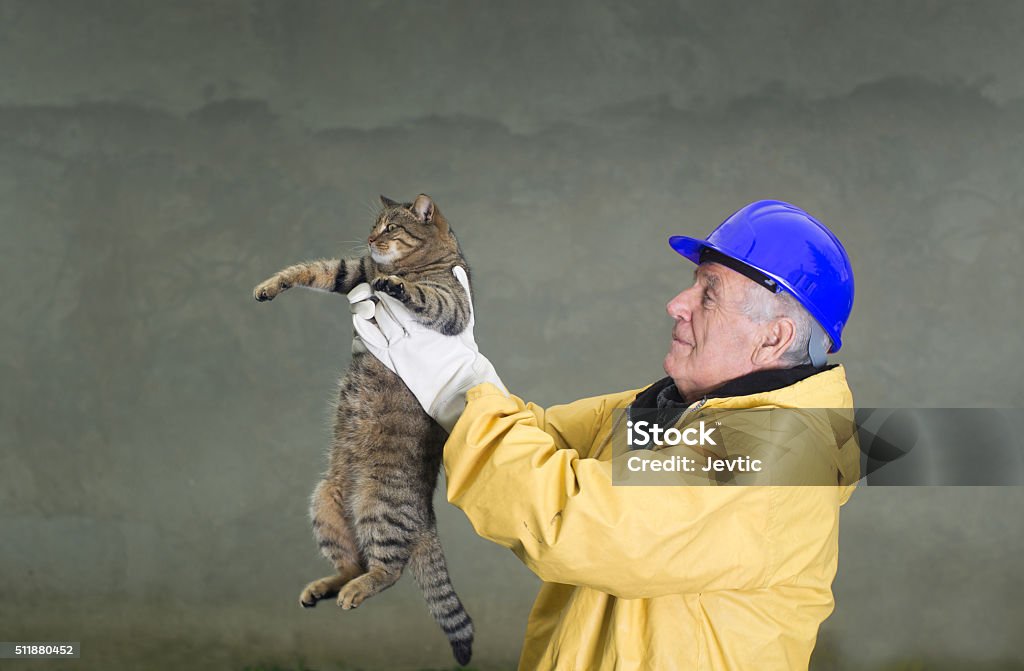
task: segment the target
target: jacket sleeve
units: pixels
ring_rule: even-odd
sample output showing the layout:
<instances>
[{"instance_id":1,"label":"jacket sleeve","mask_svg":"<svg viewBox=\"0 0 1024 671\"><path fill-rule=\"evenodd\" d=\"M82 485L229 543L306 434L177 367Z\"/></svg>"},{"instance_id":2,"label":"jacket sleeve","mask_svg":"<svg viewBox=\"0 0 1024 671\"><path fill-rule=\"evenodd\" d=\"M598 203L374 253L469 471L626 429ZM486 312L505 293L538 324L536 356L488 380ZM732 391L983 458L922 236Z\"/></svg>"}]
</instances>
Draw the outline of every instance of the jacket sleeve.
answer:
<instances>
[{"instance_id":1,"label":"jacket sleeve","mask_svg":"<svg viewBox=\"0 0 1024 671\"><path fill-rule=\"evenodd\" d=\"M827 586L834 576L838 513L838 487L703 486L612 486L610 461L583 457L614 404L614 397L590 399L544 411L485 384L468 391L466 410L453 430L444 452L448 500L464 511L479 535L511 549L543 581L586 586L623 598L647 598L669 594L758 589L786 581Z\"/></svg>"}]
</instances>

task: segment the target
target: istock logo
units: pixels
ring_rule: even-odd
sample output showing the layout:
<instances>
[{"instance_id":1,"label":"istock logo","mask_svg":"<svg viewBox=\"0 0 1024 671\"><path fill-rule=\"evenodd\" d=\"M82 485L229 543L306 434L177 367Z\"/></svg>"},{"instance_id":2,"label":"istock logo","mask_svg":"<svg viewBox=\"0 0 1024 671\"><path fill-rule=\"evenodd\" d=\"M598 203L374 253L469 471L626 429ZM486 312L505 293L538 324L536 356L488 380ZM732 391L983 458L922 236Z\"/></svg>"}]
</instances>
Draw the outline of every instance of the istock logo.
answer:
<instances>
[{"instance_id":1,"label":"istock logo","mask_svg":"<svg viewBox=\"0 0 1024 671\"><path fill-rule=\"evenodd\" d=\"M643 420L635 422L631 420L627 422L627 444L631 449L644 447L653 444L661 446L672 446L682 444L690 446L718 445L712 437L716 427L706 427L704 420L699 422L699 427L690 427L681 431L674 427L663 429L657 424Z\"/></svg>"}]
</instances>

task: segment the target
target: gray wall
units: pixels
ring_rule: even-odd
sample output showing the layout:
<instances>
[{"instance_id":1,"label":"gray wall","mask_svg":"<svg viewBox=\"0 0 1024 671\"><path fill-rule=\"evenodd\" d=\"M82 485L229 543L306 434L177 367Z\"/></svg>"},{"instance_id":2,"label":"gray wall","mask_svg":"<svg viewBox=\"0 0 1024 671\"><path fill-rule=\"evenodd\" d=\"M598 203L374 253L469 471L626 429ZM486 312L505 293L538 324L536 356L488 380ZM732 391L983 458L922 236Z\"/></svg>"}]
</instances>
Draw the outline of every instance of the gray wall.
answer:
<instances>
[{"instance_id":1,"label":"gray wall","mask_svg":"<svg viewBox=\"0 0 1024 671\"><path fill-rule=\"evenodd\" d=\"M0 2L0 269L5 303L0 338L0 640L81 640L84 658L66 669L228 669L269 662L390 669L450 666L449 650L408 579L351 614L327 604L305 613L295 603L304 582L328 573L307 529L306 499L325 460L333 386L348 362L350 330L343 298L294 290L268 306L252 302L251 287L281 266L301 259L360 252L379 193L402 199L429 192L455 227L475 271L479 342L514 393L545 405L642 385L660 376L670 326L663 304L687 283L691 268L665 246L670 233L705 234L737 207L760 196L793 200L828 223L849 248L857 277L857 301L840 356L862 406L1021 406L1020 340L1024 201L1024 5L1017 3L615 3L27 2ZM957 669L1022 665L1023 593L1019 574L1024 496L1020 488L862 489L844 510L836 612L824 625L815 664L820 669L865 669L896 660L931 657ZM440 529L456 584L478 624L475 667L513 668L537 580L509 553L476 537L461 512L440 503Z\"/></svg>"}]
</instances>

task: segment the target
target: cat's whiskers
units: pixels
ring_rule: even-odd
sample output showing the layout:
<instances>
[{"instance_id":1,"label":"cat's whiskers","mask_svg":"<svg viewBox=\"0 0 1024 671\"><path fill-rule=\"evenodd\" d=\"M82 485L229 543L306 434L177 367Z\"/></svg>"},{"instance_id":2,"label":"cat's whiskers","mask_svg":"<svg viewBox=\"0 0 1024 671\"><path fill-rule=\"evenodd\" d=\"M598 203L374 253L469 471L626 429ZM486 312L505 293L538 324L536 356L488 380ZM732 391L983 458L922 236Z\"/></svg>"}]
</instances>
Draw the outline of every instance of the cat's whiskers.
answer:
<instances>
[{"instance_id":1,"label":"cat's whiskers","mask_svg":"<svg viewBox=\"0 0 1024 671\"><path fill-rule=\"evenodd\" d=\"M367 254L368 243L364 240L360 240L344 240L337 243L336 248L337 249L343 252L341 256L363 256Z\"/></svg>"},{"instance_id":2,"label":"cat's whiskers","mask_svg":"<svg viewBox=\"0 0 1024 671\"><path fill-rule=\"evenodd\" d=\"M372 200L368 201L360 201L366 207L371 219L375 219L380 211L380 205L375 203Z\"/></svg>"}]
</instances>

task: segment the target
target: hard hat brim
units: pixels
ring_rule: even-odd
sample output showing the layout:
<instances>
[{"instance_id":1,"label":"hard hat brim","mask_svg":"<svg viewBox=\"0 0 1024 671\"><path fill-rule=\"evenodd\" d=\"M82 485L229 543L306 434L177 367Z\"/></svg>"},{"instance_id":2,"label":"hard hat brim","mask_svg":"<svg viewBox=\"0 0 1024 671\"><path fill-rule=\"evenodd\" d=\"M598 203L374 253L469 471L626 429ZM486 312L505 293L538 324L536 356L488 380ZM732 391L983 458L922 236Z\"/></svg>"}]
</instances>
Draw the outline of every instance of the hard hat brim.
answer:
<instances>
[{"instance_id":1,"label":"hard hat brim","mask_svg":"<svg viewBox=\"0 0 1024 671\"><path fill-rule=\"evenodd\" d=\"M675 235L670 237L668 241L671 247L678 253L688 259L695 264L699 264L700 253L705 248L709 248L729 256L734 256L727 250L723 250L705 240L684 236Z\"/></svg>"}]
</instances>

